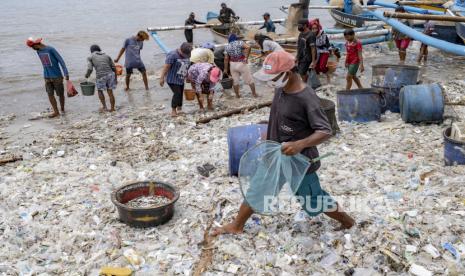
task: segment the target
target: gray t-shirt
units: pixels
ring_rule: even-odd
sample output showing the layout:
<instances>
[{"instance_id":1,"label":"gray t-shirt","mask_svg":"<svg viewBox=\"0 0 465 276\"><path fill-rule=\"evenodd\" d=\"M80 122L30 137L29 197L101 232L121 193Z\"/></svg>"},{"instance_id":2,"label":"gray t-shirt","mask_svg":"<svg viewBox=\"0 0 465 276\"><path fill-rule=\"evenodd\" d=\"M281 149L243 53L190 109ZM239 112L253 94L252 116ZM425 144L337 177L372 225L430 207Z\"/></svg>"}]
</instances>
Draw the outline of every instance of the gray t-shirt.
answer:
<instances>
[{"instance_id":1,"label":"gray t-shirt","mask_svg":"<svg viewBox=\"0 0 465 276\"><path fill-rule=\"evenodd\" d=\"M276 42L268 39L263 41L263 52L268 52L283 51L283 48Z\"/></svg>"},{"instance_id":2,"label":"gray t-shirt","mask_svg":"<svg viewBox=\"0 0 465 276\"><path fill-rule=\"evenodd\" d=\"M88 70L86 76L87 77L89 77L93 70L94 67L96 71L96 78L98 79L106 76L111 73L116 71L116 70L115 66L111 57L102 52L94 52L88 59Z\"/></svg>"},{"instance_id":3,"label":"gray t-shirt","mask_svg":"<svg viewBox=\"0 0 465 276\"><path fill-rule=\"evenodd\" d=\"M287 94L281 89L276 90L271 108L268 128L267 139L281 143L286 142L290 142L300 140L308 137L317 131L331 134L331 127L325 113L320 104L320 100L312 88L307 87L300 92L293 94ZM309 147L300 152L311 159L317 158L319 155L317 147ZM320 166L320 162L316 162L311 165L307 173L314 173Z\"/></svg>"},{"instance_id":4,"label":"gray t-shirt","mask_svg":"<svg viewBox=\"0 0 465 276\"><path fill-rule=\"evenodd\" d=\"M125 67L128 68L140 68L144 67L144 65L141 59L140 52L143 48L143 42L141 41L137 41L136 37L132 37L125 40L123 48L125 49Z\"/></svg>"}]
</instances>

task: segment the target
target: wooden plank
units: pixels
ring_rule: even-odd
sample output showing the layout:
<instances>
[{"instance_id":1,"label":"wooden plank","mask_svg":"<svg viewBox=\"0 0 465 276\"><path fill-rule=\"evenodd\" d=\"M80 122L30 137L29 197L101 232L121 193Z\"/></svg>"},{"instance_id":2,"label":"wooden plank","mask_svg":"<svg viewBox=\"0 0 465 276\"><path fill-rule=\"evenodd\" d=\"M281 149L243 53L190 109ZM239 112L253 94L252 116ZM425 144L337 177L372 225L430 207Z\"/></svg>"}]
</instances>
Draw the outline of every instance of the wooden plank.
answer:
<instances>
[{"instance_id":1,"label":"wooden plank","mask_svg":"<svg viewBox=\"0 0 465 276\"><path fill-rule=\"evenodd\" d=\"M202 118L196 121L197 124L204 124L209 122L213 120L221 119L222 118L227 117L256 109L259 109L265 107L271 106L272 102L273 101L268 101L268 102L242 107L228 111L216 114L208 117Z\"/></svg>"},{"instance_id":2,"label":"wooden plank","mask_svg":"<svg viewBox=\"0 0 465 276\"><path fill-rule=\"evenodd\" d=\"M5 165L5 164L14 162L23 160L23 158L18 156L12 156L4 159L0 159L0 166Z\"/></svg>"}]
</instances>

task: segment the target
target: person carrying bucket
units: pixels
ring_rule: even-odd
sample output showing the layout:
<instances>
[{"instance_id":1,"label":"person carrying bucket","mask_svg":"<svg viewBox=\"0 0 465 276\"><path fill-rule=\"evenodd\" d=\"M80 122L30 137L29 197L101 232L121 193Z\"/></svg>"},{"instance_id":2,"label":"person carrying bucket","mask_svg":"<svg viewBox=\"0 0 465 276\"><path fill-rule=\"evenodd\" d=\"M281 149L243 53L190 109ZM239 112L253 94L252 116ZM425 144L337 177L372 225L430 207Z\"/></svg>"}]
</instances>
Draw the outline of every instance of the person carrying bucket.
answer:
<instances>
[{"instance_id":1,"label":"person carrying bucket","mask_svg":"<svg viewBox=\"0 0 465 276\"><path fill-rule=\"evenodd\" d=\"M115 98L113 94L113 90L115 89L117 84L116 69L115 65L111 57L105 54L98 45L92 45L90 48L91 55L88 59L88 68L86 73L85 78L89 78L94 68L96 72L96 85L99 99L102 105L102 111L108 111L105 99L103 92L105 89L107 91L110 101L111 107L109 111L114 113L115 109Z\"/></svg>"},{"instance_id":2,"label":"person carrying bucket","mask_svg":"<svg viewBox=\"0 0 465 276\"><path fill-rule=\"evenodd\" d=\"M26 42L26 45L36 51L42 64L44 71L45 86L48 97L53 109L53 113L48 116L50 118L54 118L60 115L58 108L56 99L54 95L55 93L59 98L60 105L62 114L65 112L65 100L64 93L63 74L66 80L69 80L69 74L65 63L63 59L56 49L42 43L42 38L35 39L30 37Z\"/></svg>"},{"instance_id":3,"label":"person carrying bucket","mask_svg":"<svg viewBox=\"0 0 465 276\"><path fill-rule=\"evenodd\" d=\"M228 38L228 45L225 46L225 53L224 64L225 68L224 72L233 78L233 88L237 98L240 98L240 78L242 77L243 81L248 84L251 90L253 97L258 97L256 90L254 81L248 63L248 59L251 51L251 47L248 44L241 40L239 38L236 34L230 34Z\"/></svg>"},{"instance_id":4,"label":"person carrying bucket","mask_svg":"<svg viewBox=\"0 0 465 276\"><path fill-rule=\"evenodd\" d=\"M196 95L199 105L201 111L204 111L204 107L203 103L202 94L207 94L207 104L208 110L213 111L213 98L216 84L221 80L222 74L221 70L215 66L210 63L205 62L203 63L198 63L191 65L188 71L188 75L187 79L190 81L192 86L196 93Z\"/></svg>"},{"instance_id":5,"label":"person carrying bucket","mask_svg":"<svg viewBox=\"0 0 465 276\"><path fill-rule=\"evenodd\" d=\"M147 32L143 31L139 31L136 36L131 37L125 40L123 47L120 51L117 58L115 60L116 64L125 52L126 83L125 91L129 91L130 78L133 73L133 70L136 69L142 74L144 85L146 90L149 90L147 77L145 65L142 61L140 52L143 48L143 41L149 40L149 36Z\"/></svg>"},{"instance_id":6,"label":"person carrying bucket","mask_svg":"<svg viewBox=\"0 0 465 276\"><path fill-rule=\"evenodd\" d=\"M344 31L344 37L346 40L345 48L346 46L346 58L345 65L347 69L347 74L346 79L347 83L346 86L346 90L350 90L352 86L353 80L359 88L363 88L363 87L357 75L358 69L360 72L364 72L364 68L362 50L362 45L360 41L355 38L355 33L353 29L348 29Z\"/></svg>"},{"instance_id":7,"label":"person carrying bucket","mask_svg":"<svg viewBox=\"0 0 465 276\"><path fill-rule=\"evenodd\" d=\"M301 153L313 161L320 156L316 147L331 137L331 127L324 111L321 107L320 100L313 89L304 82L298 72L293 55L283 51L279 51L270 54L264 61L262 69L253 75L256 78L267 83L275 89L275 95L271 107L268 128L267 139L281 144L281 151L283 155L291 156ZM295 195L304 200L299 202L308 215L313 217L323 213L329 217L336 220L341 224L336 230L350 229L356 223L349 215L342 211L337 202L321 187L317 173L320 166L320 161L312 162ZM237 216L232 222L221 227L215 228L211 234L214 236L222 234L237 234L242 232L246 222L255 211L244 201L240 206ZM267 191L263 191L263 195L267 195Z\"/></svg>"}]
</instances>

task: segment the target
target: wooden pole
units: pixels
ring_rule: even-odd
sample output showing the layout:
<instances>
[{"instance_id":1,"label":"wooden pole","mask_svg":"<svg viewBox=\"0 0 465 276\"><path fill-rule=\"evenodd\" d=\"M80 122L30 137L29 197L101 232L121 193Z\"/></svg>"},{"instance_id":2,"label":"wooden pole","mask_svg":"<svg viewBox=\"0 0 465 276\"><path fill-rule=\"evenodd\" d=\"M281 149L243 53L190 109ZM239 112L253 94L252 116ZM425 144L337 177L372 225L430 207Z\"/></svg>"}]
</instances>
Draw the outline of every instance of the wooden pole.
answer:
<instances>
[{"instance_id":1,"label":"wooden pole","mask_svg":"<svg viewBox=\"0 0 465 276\"><path fill-rule=\"evenodd\" d=\"M410 5L414 6L421 5L441 5L446 3L448 1L438 0L430 0L426 1L399 1L399 5Z\"/></svg>"},{"instance_id":2,"label":"wooden pole","mask_svg":"<svg viewBox=\"0 0 465 276\"><path fill-rule=\"evenodd\" d=\"M332 9L341 8L340 6L316 5L308 6L309 10L316 9ZM372 9L383 8L380 6L374 5L370 5L368 6L362 6L363 9ZM279 9L286 10L290 8L286 6L283 6Z\"/></svg>"},{"instance_id":3,"label":"wooden pole","mask_svg":"<svg viewBox=\"0 0 465 276\"><path fill-rule=\"evenodd\" d=\"M243 107L235 109L221 113L216 114L208 117L202 118L196 121L196 124L204 124L210 122L210 121L219 119L224 117L228 117L233 115L238 114L256 109L259 109L265 107L271 106L272 102L273 101L268 101L270 102L266 102L258 104Z\"/></svg>"},{"instance_id":4,"label":"wooden pole","mask_svg":"<svg viewBox=\"0 0 465 276\"><path fill-rule=\"evenodd\" d=\"M12 156L4 159L0 159L0 166L2 166L8 163L10 163L23 160L23 158L18 156Z\"/></svg>"},{"instance_id":5,"label":"wooden pole","mask_svg":"<svg viewBox=\"0 0 465 276\"><path fill-rule=\"evenodd\" d=\"M458 22L465 22L465 17L454 16L440 15L436 15L416 14L401 13L389 12L385 11L383 16L390 18L408 19L425 20L443 21Z\"/></svg>"},{"instance_id":6,"label":"wooden pole","mask_svg":"<svg viewBox=\"0 0 465 276\"><path fill-rule=\"evenodd\" d=\"M214 24L207 24L199 25L191 26L193 25L181 26L173 26L155 27L151 27L147 28L147 31L151 32L166 31L178 30L193 29L208 28L219 27L223 25L224 24L218 23ZM264 21L247 21L243 22L237 22L234 24L240 26L245 25L260 25L264 24ZM284 19L276 19L272 20L275 23L282 23L286 20Z\"/></svg>"}]
</instances>

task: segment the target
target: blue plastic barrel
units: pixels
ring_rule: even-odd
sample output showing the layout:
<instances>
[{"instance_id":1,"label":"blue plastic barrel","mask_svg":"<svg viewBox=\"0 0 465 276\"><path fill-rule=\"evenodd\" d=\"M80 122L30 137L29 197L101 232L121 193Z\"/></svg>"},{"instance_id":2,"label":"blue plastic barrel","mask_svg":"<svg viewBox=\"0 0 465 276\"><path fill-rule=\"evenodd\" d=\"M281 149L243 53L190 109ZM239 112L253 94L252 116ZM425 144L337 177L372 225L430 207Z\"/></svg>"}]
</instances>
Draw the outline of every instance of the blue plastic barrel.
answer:
<instances>
[{"instance_id":1,"label":"blue plastic barrel","mask_svg":"<svg viewBox=\"0 0 465 276\"><path fill-rule=\"evenodd\" d=\"M449 127L443 132L444 140L444 158L445 164L446 166L465 165L465 142L458 141L454 139L450 138L451 132L451 127Z\"/></svg>"},{"instance_id":2,"label":"blue plastic barrel","mask_svg":"<svg viewBox=\"0 0 465 276\"><path fill-rule=\"evenodd\" d=\"M382 100L380 94L376 89L370 88L364 89L349 90L337 91L337 106L338 118L339 120L348 121L364 122L375 121L379 121L381 117L381 111Z\"/></svg>"},{"instance_id":3,"label":"blue plastic barrel","mask_svg":"<svg viewBox=\"0 0 465 276\"><path fill-rule=\"evenodd\" d=\"M382 108L382 112L389 110L392 112L399 113L400 111L399 99L400 89L404 86L417 84L420 68L417 66L391 64L380 64L372 66L372 87L378 88L384 92L384 96L386 100L386 106Z\"/></svg>"},{"instance_id":4,"label":"blue plastic barrel","mask_svg":"<svg viewBox=\"0 0 465 276\"><path fill-rule=\"evenodd\" d=\"M263 124L255 124L253 125L249 125L230 128L229 127L227 136L229 153L229 170L231 176L237 176L238 174L240 160L243 154L249 149L258 143L266 139L267 129L267 125Z\"/></svg>"},{"instance_id":5,"label":"blue plastic barrel","mask_svg":"<svg viewBox=\"0 0 465 276\"><path fill-rule=\"evenodd\" d=\"M402 120L408 123L433 122L443 122L444 106L444 100L441 86L437 84L425 84L423 85L412 85L403 87L400 92L400 109Z\"/></svg>"}]
</instances>

